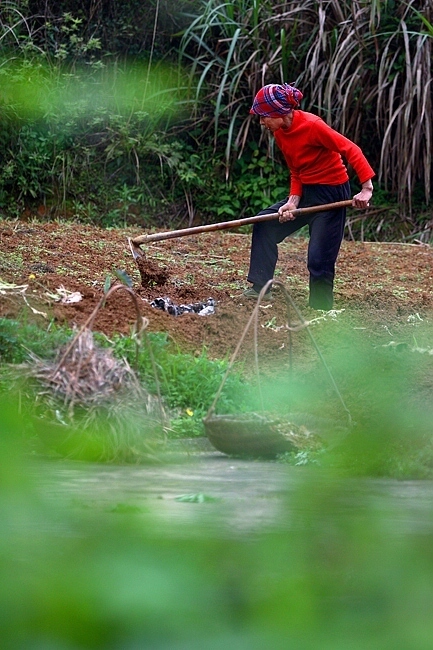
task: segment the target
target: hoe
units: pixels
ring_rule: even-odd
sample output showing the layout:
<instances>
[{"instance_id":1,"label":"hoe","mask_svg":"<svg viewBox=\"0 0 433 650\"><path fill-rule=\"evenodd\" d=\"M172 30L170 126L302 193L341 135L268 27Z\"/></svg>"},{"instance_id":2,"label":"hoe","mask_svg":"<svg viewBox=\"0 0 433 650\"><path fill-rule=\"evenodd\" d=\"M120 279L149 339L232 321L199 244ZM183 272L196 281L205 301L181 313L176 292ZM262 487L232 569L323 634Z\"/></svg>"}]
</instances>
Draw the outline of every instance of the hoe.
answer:
<instances>
[{"instance_id":1,"label":"hoe","mask_svg":"<svg viewBox=\"0 0 433 650\"><path fill-rule=\"evenodd\" d=\"M270 213L272 214L259 215L241 219L194 227L187 228L165 232L146 235L141 235L132 239L128 239L129 245L133 256L141 271L140 261L144 261L145 256L144 251L139 247L143 244L202 233L228 229L232 229L262 221L274 220L279 217L279 213ZM296 209L292 212L296 216L317 212L330 210L342 207L350 207L352 204L352 200L344 200L344 201Z\"/></svg>"}]
</instances>

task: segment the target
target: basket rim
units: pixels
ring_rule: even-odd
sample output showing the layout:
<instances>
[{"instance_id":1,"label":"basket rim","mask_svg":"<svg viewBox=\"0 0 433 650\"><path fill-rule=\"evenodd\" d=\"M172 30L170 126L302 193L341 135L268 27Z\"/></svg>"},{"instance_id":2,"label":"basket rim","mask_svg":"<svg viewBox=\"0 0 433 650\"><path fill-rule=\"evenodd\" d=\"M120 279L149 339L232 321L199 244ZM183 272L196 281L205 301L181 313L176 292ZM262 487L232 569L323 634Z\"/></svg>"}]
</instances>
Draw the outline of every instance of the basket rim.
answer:
<instances>
[{"instance_id":1,"label":"basket rim","mask_svg":"<svg viewBox=\"0 0 433 650\"><path fill-rule=\"evenodd\" d=\"M208 422L217 421L226 421L243 422L245 423L250 421L253 422L269 423L281 421L278 418L272 417L271 418L256 412L247 412L249 413L229 414L214 414L214 413L203 418L204 423Z\"/></svg>"}]
</instances>

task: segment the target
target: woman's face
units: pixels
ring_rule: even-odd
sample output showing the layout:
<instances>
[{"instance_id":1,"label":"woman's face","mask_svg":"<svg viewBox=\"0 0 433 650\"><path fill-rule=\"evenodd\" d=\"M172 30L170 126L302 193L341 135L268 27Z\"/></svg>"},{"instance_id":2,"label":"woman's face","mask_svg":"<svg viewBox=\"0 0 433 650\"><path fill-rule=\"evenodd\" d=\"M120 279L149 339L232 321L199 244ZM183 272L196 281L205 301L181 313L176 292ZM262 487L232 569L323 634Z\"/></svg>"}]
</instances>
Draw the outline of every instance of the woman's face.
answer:
<instances>
[{"instance_id":1,"label":"woman's face","mask_svg":"<svg viewBox=\"0 0 433 650\"><path fill-rule=\"evenodd\" d=\"M293 113L279 117L268 117L260 116L260 122L261 126L264 126L269 132L273 133L282 127L286 129L290 127L293 117Z\"/></svg>"}]
</instances>

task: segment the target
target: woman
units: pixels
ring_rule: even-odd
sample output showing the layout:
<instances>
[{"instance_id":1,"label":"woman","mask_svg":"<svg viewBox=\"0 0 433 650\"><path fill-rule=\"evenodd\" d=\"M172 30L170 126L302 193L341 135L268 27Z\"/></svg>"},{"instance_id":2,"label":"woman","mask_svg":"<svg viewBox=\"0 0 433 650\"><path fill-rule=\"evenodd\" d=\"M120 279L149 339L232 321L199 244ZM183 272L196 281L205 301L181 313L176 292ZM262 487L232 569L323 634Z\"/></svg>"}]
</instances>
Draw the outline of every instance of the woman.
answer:
<instances>
[{"instance_id":1,"label":"woman","mask_svg":"<svg viewBox=\"0 0 433 650\"><path fill-rule=\"evenodd\" d=\"M308 250L309 290L309 304L313 309L330 310L333 305L333 286L336 261L343 237L347 209L342 208L295 217L292 212L297 208L330 203L349 199L350 193L349 177L342 156L354 168L362 187L361 191L353 197L352 206L365 209L369 204L373 190L372 179L375 174L359 147L330 127L318 116L298 109L303 95L299 90L288 84L270 84L263 87L256 95L250 113L260 115L260 124L273 134L276 142L283 154L290 172L290 193L287 199L279 202L260 212L260 214L279 213L279 219L256 223L253 229L250 264L248 280L253 285L243 293L245 297L256 298L264 285L273 278L278 256L278 243L308 223L310 237Z\"/></svg>"}]
</instances>

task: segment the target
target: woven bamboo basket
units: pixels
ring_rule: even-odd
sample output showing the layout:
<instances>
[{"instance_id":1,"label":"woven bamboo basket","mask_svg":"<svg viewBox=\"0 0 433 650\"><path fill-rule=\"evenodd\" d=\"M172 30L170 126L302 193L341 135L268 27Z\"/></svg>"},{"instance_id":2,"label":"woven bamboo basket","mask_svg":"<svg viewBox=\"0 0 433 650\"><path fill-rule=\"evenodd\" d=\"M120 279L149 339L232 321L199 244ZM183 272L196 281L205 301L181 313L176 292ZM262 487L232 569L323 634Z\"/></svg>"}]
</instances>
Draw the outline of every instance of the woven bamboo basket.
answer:
<instances>
[{"instance_id":1,"label":"woven bamboo basket","mask_svg":"<svg viewBox=\"0 0 433 650\"><path fill-rule=\"evenodd\" d=\"M351 417L332 375L308 327L309 323L305 321L287 290L281 282L274 280L267 283L262 289L255 307L237 345L213 402L203 422L208 439L217 450L229 455L262 458L274 458L281 454L308 449L318 449L328 445L327 434L331 433L331 438L340 438L343 431L340 423L319 421L308 414L298 415L293 414L284 419L275 417L271 414L245 413L219 415L215 414L215 408L225 382L251 324L255 324L254 333L256 352L256 369L259 376L257 346L258 318L260 303L271 284L279 287L286 300L288 311L289 359L291 355L291 333L302 329L306 330L326 370L330 381L348 418L349 426L351 422ZM289 308L294 310L300 322L297 326L290 326ZM343 428L345 436L347 428Z\"/></svg>"},{"instance_id":2,"label":"woven bamboo basket","mask_svg":"<svg viewBox=\"0 0 433 650\"><path fill-rule=\"evenodd\" d=\"M204 421L205 429L209 440L216 449L229 455L240 456L249 456L271 458L283 453L292 451L296 449L294 442L280 430L278 422L254 413L247 414L227 415L214 415Z\"/></svg>"},{"instance_id":3,"label":"woven bamboo basket","mask_svg":"<svg viewBox=\"0 0 433 650\"><path fill-rule=\"evenodd\" d=\"M314 417L304 414L292 414L286 418L278 418L271 415L266 415L255 413L243 413L232 415L211 415L204 420L205 429L209 440L216 449L226 454L241 457L272 458L288 452L298 452L304 450L318 450L333 444L345 434L346 430L337 422Z\"/></svg>"}]
</instances>

